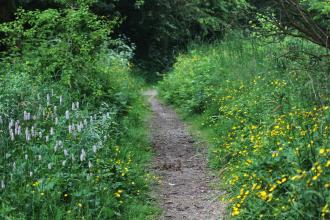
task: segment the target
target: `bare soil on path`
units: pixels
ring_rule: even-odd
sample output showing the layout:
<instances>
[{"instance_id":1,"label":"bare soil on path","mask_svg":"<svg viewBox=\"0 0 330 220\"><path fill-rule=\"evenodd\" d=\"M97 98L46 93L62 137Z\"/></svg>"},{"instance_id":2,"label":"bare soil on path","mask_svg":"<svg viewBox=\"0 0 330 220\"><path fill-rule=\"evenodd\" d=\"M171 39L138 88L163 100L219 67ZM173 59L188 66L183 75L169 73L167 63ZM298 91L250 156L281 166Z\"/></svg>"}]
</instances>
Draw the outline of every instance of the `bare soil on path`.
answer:
<instances>
[{"instance_id":1,"label":"bare soil on path","mask_svg":"<svg viewBox=\"0 0 330 220\"><path fill-rule=\"evenodd\" d=\"M222 219L225 212L225 205L220 202L219 198L221 192L210 187L215 180L215 177L211 175L207 167L205 155L205 149L195 142L187 130L187 126L181 121L177 115L171 108L160 103L156 98L157 94L156 90L149 90L144 93L148 98L153 114L150 126L152 144L156 153L156 157L154 163L154 170L161 178L158 192L161 198L161 205L164 210L160 220L176 219L181 220L189 219L190 220L211 220Z\"/></svg>"}]
</instances>

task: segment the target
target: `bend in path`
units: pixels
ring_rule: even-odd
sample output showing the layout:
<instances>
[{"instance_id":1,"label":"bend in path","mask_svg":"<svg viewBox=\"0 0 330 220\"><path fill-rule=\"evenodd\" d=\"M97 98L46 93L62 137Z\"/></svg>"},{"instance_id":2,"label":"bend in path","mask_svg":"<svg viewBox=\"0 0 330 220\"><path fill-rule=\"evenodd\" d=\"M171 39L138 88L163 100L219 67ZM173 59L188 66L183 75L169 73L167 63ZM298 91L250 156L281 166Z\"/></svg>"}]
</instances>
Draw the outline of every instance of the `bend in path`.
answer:
<instances>
[{"instance_id":1,"label":"bend in path","mask_svg":"<svg viewBox=\"0 0 330 220\"><path fill-rule=\"evenodd\" d=\"M210 188L210 184L214 179L207 170L205 155L204 150L193 147L194 141L187 131L185 124L180 120L175 112L169 107L161 104L156 98L157 94L156 90L148 90L143 94L149 97L149 100L153 114L151 125L151 136L153 145L156 152L155 167L155 171L161 176L162 180L160 187L160 193L162 205L164 212L161 218L162 220L169 219L210 220L221 219L224 215L225 206L219 202L220 192Z\"/></svg>"}]
</instances>

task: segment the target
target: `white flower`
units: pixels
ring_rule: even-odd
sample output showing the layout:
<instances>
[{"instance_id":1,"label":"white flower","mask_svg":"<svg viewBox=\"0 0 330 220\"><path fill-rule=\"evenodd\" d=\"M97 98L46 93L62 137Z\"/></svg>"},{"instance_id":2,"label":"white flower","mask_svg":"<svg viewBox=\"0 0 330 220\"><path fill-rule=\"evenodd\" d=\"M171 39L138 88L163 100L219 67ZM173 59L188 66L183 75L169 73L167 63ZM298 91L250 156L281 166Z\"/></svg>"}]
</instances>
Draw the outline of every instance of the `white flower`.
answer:
<instances>
[{"instance_id":1,"label":"white flower","mask_svg":"<svg viewBox=\"0 0 330 220\"><path fill-rule=\"evenodd\" d=\"M50 135L53 136L55 134L54 129L52 126L50 130Z\"/></svg>"},{"instance_id":2,"label":"white flower","mask_svg":"<svg viewBox=\"0 0 330 220\"><path fill-rule=\"evenodd\" d=\"M55 121L55 125L58 125L58 118L56 116Z\"/></svg>"},{"instance_id":3,"label":"white flower","mask_svg":"<svg viewBox=\"0 0 330 220\"><path fill-rule=\"evenodd\" d=\"M65 166L66 164L66 160L62 161L62 166Z\"/></svg>"},{"instance_id":4,"label":"white flower","mask_svg":"<svg viewBox=\"0 0 330 220\"><path fill-rule=\"evenodd\" d=\"M89 160L88 165L89 166L87 167L92 168L92 166L93 166L91 162Z\"/></svg>"},{"instance_id":5,"label":"white flower","mask_svg":"<svg viewBox=\"0 0 330 220\"><path fill-rule=\"evenodd\" d=\"M76 104L76 108L79 109L79 102L77 100Z\"/></svg>"},{"instance_id":6,"label":"white flower","mask_svg":"<svg viewBox=\"0 0 330 220\"><path fill-rule=\"evenodd\" d=\"M23 113L23 117L24 121L27 121L27 112L25 110Z\"/></svg>"},{"instance_id":7,"label":"white flower","mask_svg":"<svg viewBox=\"0 0 330 220\"><path fill-rule=\"evenodd\" d=\"M32 137L35 137L36 136L35 127L33 125L31 128L31 133Z\"/></svg>"},{"instance_id":8,"label":"white flower","mask_svg":"<svg viewBox=\"0 0 330 220\"><path fill-rule=\"evenodd\" d=\"M96 153L97 151L97 145L93 145L93 152Z\"/></svg>"},{"instance_id":9,"label":"white flower","mask_svg":"<svg viewBox=\"0 0 330 220\"><path fill-rule=\"evenodd\" d=\"M68 131L71 135L72 131L72 128L71 123L68 127Z\"/></svg>"},{"instance_id":10,"label":"white flower","mask_svg":"<svg viewBox=\"0 0 330 220\"><path fill-rule=\"evenodd\" d=\"M54 96L54 91L55 90L51 89L51 96Z\"/></svg>"},{"instance_id":11,"label":"white flower","mask_svg":"<svg viewBox=\"0 0 330 220\"><path fill-rule=\"evenodd\" d=\"M57 106L54 106L53 110L54 108L53 112L54 110L54 115L58 114L57 113Z\"/></svg>"},{"instance_id":12,"label":"white flower","mask_svg":"<svg viewBox=\"0 0 330 220\"><path fill-rule=\"evenodd\" d=\"M10 129L12 128L14 124L14 120L12 119L11 118L8 126L9 130Z\"/></svg>"},{"instance_id":13,"label":"white flower","mask_svg":"<svg viewBox=\"0 0 330 220\"><path fill-rule=\"evenodd\" d=\"M13 130L11 129L9 130L10 136L11 141L14 141L15 140L15 136Z\"/></svg>"},{"instance_id":14,"label":"white flower","mask_svg":"<svg viewBox=\"0 0 330 220\"><path fill-rule=\"evenodd\" d=\"M75 110L75 103L73 101L72 106L72 110Z\"/></svg>"},{"instance_id":15,"label":"white flower","mask_svg":"<svg viewBox=\"0 0 330 220\"><path fill-rule=\"evenodd\" d=\"M48 165L48 169L51 170L52 168L52 164L50 162Z\"/></svg>"},{"instance_id":16,"label":"white flower","mask_svg":"<svg viewBox=\"0 0 330 220\"><path fill-rule=\"evenodd\" d=\"M47 94L47 106L51 105L50 104L50 94Z\"/></svg>"},{"instance_id":17,"label":"white flower","mask_svg":"<svg viewBox=\"0 0 330 220\"><path fill-rule=\"evenodd\" d=\"M43 136L42 132L40 130L39 135L40 140Z\"/></svg>"},{"instance_id":18,"label":"white flower","mask_svg":"<svg viewBox=\"0 0 330 220\"><path fill-rule=\"evenodd\" d=\"M80 157L80 161L84 161L86 158L86 153L83 148L81 151Z\"/></svg>"},{"instance_id":19,"label":"white flower","mask_svg":"<svg viewBox=\"0 0 330 220\"><path fill-rule=\"evenodd\" d=\"M49 138L48 134L45 138L45 140L48 144L49 140Z\"/></svg>"},{"instance_id":20,"label":"white flower","mask_svg":"<svg viewBox=\"0 0 330 220\"><path fill-rule=\"evenodd\" d=\"M29 155L25 154L25 160L28 160L28 156Z\"/></svg>"},{"instance_id":21,"label":"white flower","mask_svg":"<svg viewBox=\"0 0 330 220\"><path fill-rule=\"evenodd\" d=\"M65 112L65 116L66 120L69 120L70 116L70 114L68 110Z\"/></svg>"},{"instance_id":22,"label":"white flower","mask_svg":"<svg viewBox=\"0 0 330 220\"><path fill-rule=\"evenodd\" d=\"M13 170L17 169L16 168L16 162L13 162Z\"/></svg>"},{"instance_id":23,"label":"white flower","mask_svg":"<svg viewBox=\"0 0 330 220\"><path fill-rule=\"evenodd\" d=\"M33 175L33 172L31 170L29 173L30 177L34 176Z\"/></svg>"},{"instance_id":24,"label":"white flower","mask_svg":"<svg viewBox=\"0 0 330 220\"><path fill-rule=\"evenodd\" d=\"M30 128L26 128L25 133L26 140L28 143L31 139L31 135L29 129Z\"/></svg>"},{"instance_id":25,"label":"white flower","mask_svg":"<svg viewBox=\"0 0 330 220\"><path fill-rule=\"evenodd\" d=\"M65 148L64 150L64 156L67 157L68 156L68 152Z\"/></svg>"},{"instance_id":26,"label":"white flower","mask_svg":"<svg viewBox=\"0 0 330 220\"><path fill-rule=\"evenodd\" d=\"M38 155L38 159L39 161L42 160L42 156L40 155Z\"/></svg>"},{"instance_id":27,"label":"white flower","mask_svg":"<svg viewBox=\"0 0 330 220\"><path fill-rule=\"evenodd\" d=\"M60 105L62 105L63 101L63 97L61 95L59 99Z\"/></svg>"},{"instance_id":28,"label":"white flower","mask_svg":"<svg viewBox=\"0 0 330 220\"><path fill-rule=\"evenodd\" d=\"M5 185L4 180L1 180L1 188L4 189L5 187Z\"/></svg>"},{"instance_id":29,"label":"white flower","mask_svg":"<svg viewBox=\"0 0 330 220\"><path fill-rule=\"evenodd\" d=\"M88 124L88 123L87 119L84 119L84 125L87 126Z\"/></svg>"}]
</instances>

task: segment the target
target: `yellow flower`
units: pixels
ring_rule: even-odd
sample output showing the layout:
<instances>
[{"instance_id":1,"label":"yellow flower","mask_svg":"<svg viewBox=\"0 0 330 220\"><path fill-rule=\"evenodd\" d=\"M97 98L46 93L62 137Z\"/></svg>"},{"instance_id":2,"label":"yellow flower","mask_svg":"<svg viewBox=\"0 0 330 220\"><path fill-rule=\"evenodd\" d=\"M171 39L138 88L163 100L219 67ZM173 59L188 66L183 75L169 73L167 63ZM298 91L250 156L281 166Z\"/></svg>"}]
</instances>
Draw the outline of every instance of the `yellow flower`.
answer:
<instances>
[{"instance_id":1,"label":"yellow flower","mask_svg":"<svg viewBox=\"0 0 330 220\"><path fill-rule=\"evenodd\" d=\"M241 213L240 212L238 207L234 207L232 211L232 216L237 216Z\"/></svg>"},{"instance_id":2,"label":"yellow flower","mask_svg":"<svg viewBox=\"0 0 330 220\"><path fill-rule=\"evenodd\" d=\"M260 198L265 201L268 197L268 196L266 191L263 191L259 192L259 198Z\"/></svg>"},{"instance_id":3,"label":"yellow flower","mask_svg":"<svg viewBox=\"0 0 330 220\"><path fill-rule=\"evenodd\" d=\"M322 155L326 153L326 150L323 148L322 147L319 151L320 155Z\"/></svg>"}]
</instances>

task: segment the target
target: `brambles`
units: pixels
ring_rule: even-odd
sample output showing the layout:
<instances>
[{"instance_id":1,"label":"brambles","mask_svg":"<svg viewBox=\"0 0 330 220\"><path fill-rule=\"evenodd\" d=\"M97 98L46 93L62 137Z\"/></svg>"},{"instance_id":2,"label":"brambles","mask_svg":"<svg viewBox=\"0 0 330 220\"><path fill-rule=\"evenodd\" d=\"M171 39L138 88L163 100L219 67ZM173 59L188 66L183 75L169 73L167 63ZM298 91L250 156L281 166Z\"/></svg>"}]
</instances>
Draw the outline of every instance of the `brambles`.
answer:
<instances>
[{"instance_id":1,"label":"brambles","mask_svg":"<svg viewBox=\"0 0 330 220\"><path fill-rule=\"evenodd\" d=\"M329 158L330 116L329 97L324 95L328 91L324 90L315 91L322 105L318 103L305 86L310 83L303 70L297 71L296 66L286 61L287 69L274 68L277 64L272 55L277 50L285 49L287 44L273 44L271 48L255 44L243 39L232 39L225 42L206 46L195 47L186 55L180 56L173 72L166 76L160 85L161 93L165 100L178 106L183 112L192 115L201 114L201 126L213 130L210 151L210 164L215 167L223 167L223 181L228 187L228 195L222 199L230 202L231 216L236 219L308 219L312 218L325 219L329 217Z\"/></svg>"}]
</instances>

